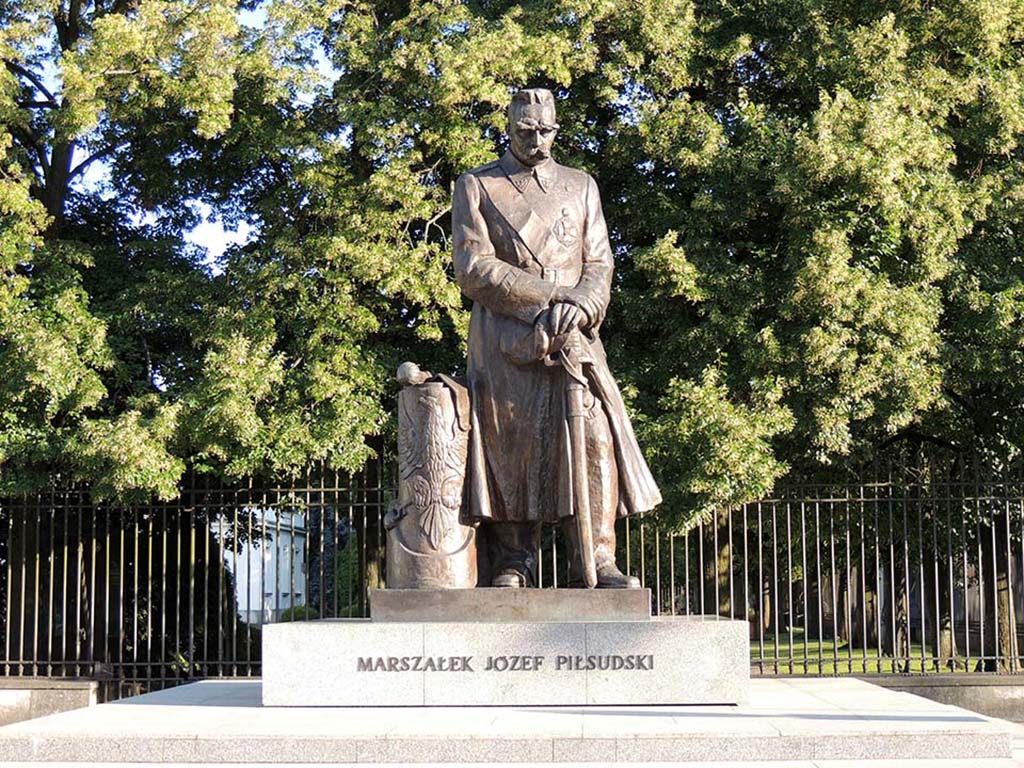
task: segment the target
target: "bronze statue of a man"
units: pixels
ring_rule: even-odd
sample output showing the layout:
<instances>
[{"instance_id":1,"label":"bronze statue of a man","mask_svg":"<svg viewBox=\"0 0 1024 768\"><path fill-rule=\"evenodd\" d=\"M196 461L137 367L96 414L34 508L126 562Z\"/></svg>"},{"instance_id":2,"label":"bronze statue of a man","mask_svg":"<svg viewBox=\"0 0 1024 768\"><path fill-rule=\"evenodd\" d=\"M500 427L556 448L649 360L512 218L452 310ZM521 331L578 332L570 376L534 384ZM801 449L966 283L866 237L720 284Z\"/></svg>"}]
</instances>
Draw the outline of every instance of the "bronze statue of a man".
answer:
<instances>
[{"instance_id":1,"label":"bronze statue of a man","mask_svg":"<svg viewBox=\"0 0 1024 768\"><path fill-rule=\"evenodd\" d=\"M615 564L615 518L653 509L661 500L660 493L639 448L620 393L609 370L599 332L609 302L613 259L597 187L590 175L558 164L550 156L558 126L553 95L546 89L524 89L515 94L508 109L509 150L499 160L467 172L457 180L453 205L454 264L458 283L473 303L469 334L468 371L472 408L467 487L468 517L485 521L493 586L516 587L532 584L540 523L561 521L569 543L570 586L639 588L638 580L621 572Z\"/></svg>"}]
</instances>

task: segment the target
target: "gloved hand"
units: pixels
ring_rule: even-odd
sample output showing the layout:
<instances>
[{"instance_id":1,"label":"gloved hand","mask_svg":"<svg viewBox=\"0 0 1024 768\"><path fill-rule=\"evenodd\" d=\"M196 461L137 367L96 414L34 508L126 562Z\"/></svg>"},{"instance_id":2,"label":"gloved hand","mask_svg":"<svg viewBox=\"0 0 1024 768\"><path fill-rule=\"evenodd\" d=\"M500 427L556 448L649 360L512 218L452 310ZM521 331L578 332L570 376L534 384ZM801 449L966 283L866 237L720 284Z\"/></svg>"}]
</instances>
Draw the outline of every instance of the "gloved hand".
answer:
<instances>
[{"instance_id":1,"label":"gloved hand","mask_svg":"<svg viewBox=\"0 0 1024 768\"><path fill-rule=\"evenodd\" d=\"M597 310L587 293L576 288L558 287L553 294L552 301L553 307L568 304L578 308L582 316L579 320L578 325L580 329L585 331L592 327L596 319Z\"/></svg>"},{"instance_id":2,"label":"gloved hand","mask_svg":"<svg viewBox=\"0 0 1024 768\"><path fill-rule=\"evenodd\" d=\"M548 320L548 331L552 338L569 334L573 329L586 323L586 314L577 306L568 302L557 302L551 308Z\"/></svg>"}]
</instances>

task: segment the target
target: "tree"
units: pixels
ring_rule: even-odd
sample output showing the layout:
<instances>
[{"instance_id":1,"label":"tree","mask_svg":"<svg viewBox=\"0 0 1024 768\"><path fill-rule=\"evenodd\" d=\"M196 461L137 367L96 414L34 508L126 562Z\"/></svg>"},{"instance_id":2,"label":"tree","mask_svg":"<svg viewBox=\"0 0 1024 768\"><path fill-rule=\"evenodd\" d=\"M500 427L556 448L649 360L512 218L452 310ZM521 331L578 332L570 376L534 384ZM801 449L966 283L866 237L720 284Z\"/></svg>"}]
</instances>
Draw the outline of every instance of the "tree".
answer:
<instances>
[{"instance_id":1,"label":"tree","mask_svg":"<svg viewBox=\"0 0 1024 768\"><path fill-rule=\"evenodd\" d=\"M638 247L622 291L627 298L627 369L645 371L639 403L646 414L676 520L758 495L787 470L806 473L826 464L856 464L896 441L925 441L964 448L1000 444L1004 454L1020 446L1020 368L1009 370L1019 349L1021 268L1013 243L1021 220L1011 212L1021 180L1021 40L1024 11L960 3L778 3L750 5L698 4L691 29L690 81L674 93L643 82L644 103L631 133L648 171L624 192L629 211L646 198L648 216L632 217L622 228L623 240Z\"/></svg>"},{"instance_id":2,"label":"tree","mask_svg":"<svg viewBox=\"0 0 1024 768\"><path fill-rule=\"evenodd\" d=\"M187 332L190 299L201 296L208 279L180 237L190 218L181 198L150 201L149 191L162 183L155 178L132 177L132 160L143 154L151 133L170 123L204 138L223 132L230 116L232 89L239 58L238 31L233 6L222 2L162 2L62 3L43 1L0 4L0 107L6 148L3 264L0 307L0 484L8 492L47 484L55 476L92 481L101 496L144 491L171 497L184 466L173 447L180 410L173 388L175 374L193 367L188 343L172 343L173 337ZM111 181L82 187L83 176L105 164Z\"/></svg>"},{"instance_id":3,"label":"tree","mask_svg":"<svg viewBox=\"0 0 1024 768\"><path fill-rule=\"evenodd\" d=\"M448 271L450 186L458 174L501 153L507 96L522 84L549 86L560 96L560 159L597 176L619 264L607 332L610 355L666 493L663 517L675 525L767 492L782 474L859 462L896 442L925 441L1012 455L1021 440L1021 266L1018 254L1023 9L974 3L694 2L439 2L387 0L331 3L285 0L263 4L242 27L234 6L197 1L102 7L21 4L5 9L5 125L11 138L6 190L19 225L12 232L7 305L32 316L57 347L33 358L37 344L7 342L23 324L6 322L4 404L5 478L53 463L114 493L168 491L185 464L230 475L290 471L320 457L354 469L371 453L368 437L387 428L392 366L408 357L441 370L458 370L467 314ZM227 223L248 220L256 232L250 243L227 250L212 275L182 238L196 216L188 201L202 201ZM117 196L74 191L75 170L99 152ZM51 170L65 154L72 159L63 178Z\"/></svg>"}]
</instances>

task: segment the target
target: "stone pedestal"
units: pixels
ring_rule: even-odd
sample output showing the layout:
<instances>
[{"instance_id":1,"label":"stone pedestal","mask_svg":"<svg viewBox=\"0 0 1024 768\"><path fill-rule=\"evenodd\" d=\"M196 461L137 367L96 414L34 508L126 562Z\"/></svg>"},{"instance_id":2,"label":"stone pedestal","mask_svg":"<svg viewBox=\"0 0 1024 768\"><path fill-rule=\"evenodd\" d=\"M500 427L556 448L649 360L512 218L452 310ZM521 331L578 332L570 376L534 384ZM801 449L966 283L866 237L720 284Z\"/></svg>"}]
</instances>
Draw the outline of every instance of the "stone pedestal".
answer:
<instances>
[{"instance_id":1,"label":"stone pedestal","mask_svg":"<svg viewBox=\"0 0 1024 768\"><path fill-rule=\"evenodd\" d=\"M263 702L265 706L582 705L738 704L747 701L749 680L748 623L713 617L650 617L647 591L529 590L481 590L422 592L419 605L410 594L374 595L371 620L327 620L273 624L263 628ZM478 593L477 620L471 620L472 593Z\"/></svg>"},{"instance_id":2,"label":"stone pedestal","mask_svg":"<svg viewBox=\"0 0 1024 768\"><path fill-rule=\"evenodd\" d=\"M474 589L419 590L403 589L371 590L370 595L370 613L373 621L490 622L524 621L645 621L651 619L651 593L649 589L629 590L511 589L479 588Z\"/></svg>"}]
</instances>

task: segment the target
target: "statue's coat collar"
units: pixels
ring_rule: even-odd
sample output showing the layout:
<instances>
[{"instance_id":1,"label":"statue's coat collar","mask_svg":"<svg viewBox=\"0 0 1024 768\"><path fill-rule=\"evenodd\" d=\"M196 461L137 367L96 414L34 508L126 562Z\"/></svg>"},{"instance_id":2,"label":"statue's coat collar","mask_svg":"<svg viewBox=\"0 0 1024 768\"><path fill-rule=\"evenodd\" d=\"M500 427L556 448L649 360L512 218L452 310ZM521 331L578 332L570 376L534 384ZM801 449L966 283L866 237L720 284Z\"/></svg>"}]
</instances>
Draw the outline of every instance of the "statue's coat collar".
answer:
<instances>
[{"instance_id":1,"label":"statue's coat collar","mask_svg":"<svg viewBox=\"0 0 1024 768\"><path fill-rule=\"evenodd\" d=\"M536 166L527 166L518 159L511 150L507 150L499 162L499 166L519 192L524 192L531 177L536 178L542 191L547 192L554 183L557 173L557 166L553 159L549 159Z\"/></svg>"}]
</instances>

